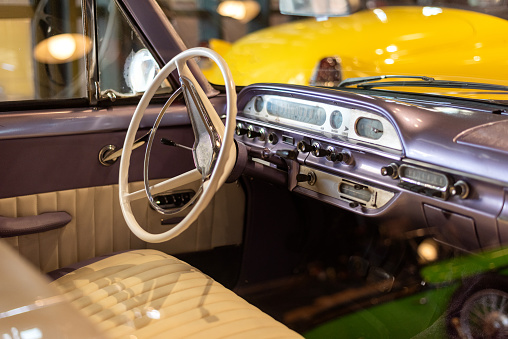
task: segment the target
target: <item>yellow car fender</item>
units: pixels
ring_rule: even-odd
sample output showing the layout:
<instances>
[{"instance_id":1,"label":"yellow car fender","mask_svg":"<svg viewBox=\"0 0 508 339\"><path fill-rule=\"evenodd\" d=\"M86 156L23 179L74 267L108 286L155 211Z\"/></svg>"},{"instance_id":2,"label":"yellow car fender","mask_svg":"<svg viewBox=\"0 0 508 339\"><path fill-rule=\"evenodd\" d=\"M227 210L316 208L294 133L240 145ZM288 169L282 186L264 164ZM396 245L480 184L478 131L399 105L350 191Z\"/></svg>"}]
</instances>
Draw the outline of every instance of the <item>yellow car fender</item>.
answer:
<instances>
[{"instance_id":1,"label":"yellow car fender","mask_svg":"<svg viewBox=\"0 0 508 339\"><path fill-rule=\"evenodd\" d=\"M230 67L235 81L239 86L259 82L289 83L307 85L318 62L324 57L335 56L341 60L342 78L385 74L424 75L440 79L485 82L507 85L508 42L506 36L508 21L484 14L464 10L429 7L404 6L380 8L362 11L347 17L339 17L320 22L313 19L305 19L267 28L247 35L226 48L217 46ZM204 71L210 82L219 84L223 81L213 67Z\"/></svg>"}]
</instances>

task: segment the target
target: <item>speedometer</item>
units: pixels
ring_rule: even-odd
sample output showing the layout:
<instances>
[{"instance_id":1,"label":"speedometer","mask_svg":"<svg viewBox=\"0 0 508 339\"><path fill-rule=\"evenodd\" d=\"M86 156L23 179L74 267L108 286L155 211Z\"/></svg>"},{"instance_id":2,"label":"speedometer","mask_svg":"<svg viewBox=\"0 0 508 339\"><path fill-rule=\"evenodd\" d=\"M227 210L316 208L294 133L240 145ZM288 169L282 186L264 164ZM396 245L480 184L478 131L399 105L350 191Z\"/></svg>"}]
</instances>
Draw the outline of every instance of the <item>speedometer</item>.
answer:
<instances>
[{"instance_id":1,"label":"speedometer","mask_svg":"<svg viewBox=\"0 0 508 339\"><path fill-rule=\"evenodd\" d=\"M266 109L268 114L277 117L299 122L320 126L326 121L326 111L322 107L303 104L281 99L272 99L266 102Z\"/></svg>"}]
</instances>

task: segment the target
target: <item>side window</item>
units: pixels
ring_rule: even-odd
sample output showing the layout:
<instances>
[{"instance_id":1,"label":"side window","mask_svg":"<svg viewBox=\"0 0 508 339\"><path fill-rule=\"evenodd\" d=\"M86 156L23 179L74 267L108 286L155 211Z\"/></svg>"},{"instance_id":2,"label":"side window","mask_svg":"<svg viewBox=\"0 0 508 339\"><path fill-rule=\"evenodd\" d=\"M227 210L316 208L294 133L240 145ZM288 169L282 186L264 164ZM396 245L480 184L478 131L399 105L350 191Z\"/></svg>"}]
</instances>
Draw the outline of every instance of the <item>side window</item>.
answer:
<instances>
[{"instance_id":1,"label":"side window","mask_svg":"<svg viewBox=\"0 0 508 339\"><path fill-rule=\"evenodd\" d=\"M85 56L92 50L92 41L83 34L81 1L47 0L13 0L0 2L0 101L19 101L26 100L83 98L87 96L86 83Z\"/></svg>"},{"instance_id":2,"label":"side window","mask_svg":"<svg viewBox=\"0 0 508 339\"><path fill-rule=\"evenodd\" d=\"M97 0L96 6L97 10L98 59L99 71L99 81L101 97L113 99L117 97L127 97L137 95L145 90L160 68L137 34L129 25L113 0ZM169 84L166 82L160 91L170 91Z\"/></svg>"},{"instance_id":3,"label":"side window","mask_svg":"<svg viewBox=\"0 0 508 339\"><path fill-rule=\"evenodd\" d=\"M89 88L99 87L99 99L113 99L138 95L143 92L159 70L159 66L119 10L114 0L96 0L95 6L91 6L92 1L72 0L0 0L0 103L5 102L39 100L50 102L54 99L85 99L89 97ZM94 27L98 41L94 41L92 29L84 33L85 22L88 27ZM168 81L160 91L165 92L170 90ZM82 10L82 3L87 3L86 10Z\"/></svg>"}]
</instances>

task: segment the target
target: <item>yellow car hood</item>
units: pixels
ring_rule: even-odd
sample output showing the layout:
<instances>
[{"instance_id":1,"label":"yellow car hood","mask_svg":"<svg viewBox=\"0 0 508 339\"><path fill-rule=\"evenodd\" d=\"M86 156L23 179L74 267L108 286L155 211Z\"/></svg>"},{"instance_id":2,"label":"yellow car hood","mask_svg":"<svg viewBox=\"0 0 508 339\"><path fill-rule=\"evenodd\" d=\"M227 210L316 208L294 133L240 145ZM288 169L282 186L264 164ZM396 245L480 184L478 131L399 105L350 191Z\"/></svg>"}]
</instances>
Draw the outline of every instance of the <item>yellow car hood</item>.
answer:
<instances>
[{"instance_id":1,"label":"yellow car hood","mask_svg":"<svg viewBox=\"0 0 508 339\"><path fill-rule=\"evenodd\" d=\"M331 18L323 23L310 18L261 30L250 34L234 43L224 56L231 69L235 82L239 85L261 82L274 82L298 84L307 84L318 61L325 57L336 56L341 60L343 78L384 74L423 75L452 80L487 82L507 84L508 47L506 35L508 31L508 21L483 14L461 10L430 7L388 7L362 11L347 17ZM204 71L211 83L223 83L219 75L214 68Z\"/></svg>"}]
</instances>

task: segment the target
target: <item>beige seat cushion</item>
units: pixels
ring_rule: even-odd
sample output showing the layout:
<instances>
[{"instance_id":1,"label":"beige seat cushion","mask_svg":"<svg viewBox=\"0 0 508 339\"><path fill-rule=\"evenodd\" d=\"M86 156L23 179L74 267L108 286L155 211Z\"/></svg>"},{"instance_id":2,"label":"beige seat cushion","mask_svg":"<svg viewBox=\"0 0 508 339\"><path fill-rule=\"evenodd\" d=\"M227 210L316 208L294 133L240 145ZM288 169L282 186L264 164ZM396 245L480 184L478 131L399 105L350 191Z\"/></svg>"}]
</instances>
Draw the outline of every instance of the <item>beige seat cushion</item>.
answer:
<instances>
[{"instance_id":1,"label":"beige seat cushion","mask_svg":"<svg viewBox=\"0 0 508 339\"><path fill-rule=\"evenodd\" d=\"M302 338L298 334L275 320L232 292L191 266L171 256L155 250L138 250L115 255L81 268L60 278L53 282L75 307L97 324L109 337L148 338Z\"/></svg>"}]
</instances>

